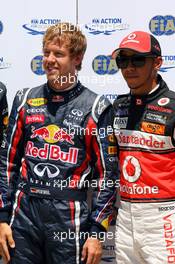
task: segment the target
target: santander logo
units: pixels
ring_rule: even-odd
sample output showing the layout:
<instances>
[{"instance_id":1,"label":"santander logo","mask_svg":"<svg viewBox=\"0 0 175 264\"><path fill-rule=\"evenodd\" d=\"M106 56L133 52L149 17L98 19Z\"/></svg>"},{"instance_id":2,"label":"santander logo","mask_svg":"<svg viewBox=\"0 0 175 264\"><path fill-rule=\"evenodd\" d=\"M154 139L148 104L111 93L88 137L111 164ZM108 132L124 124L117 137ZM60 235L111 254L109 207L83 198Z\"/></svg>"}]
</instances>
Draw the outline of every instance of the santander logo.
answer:
<instances>
[{"instance_id":1,"label":"santander logo","mask_svg":"<svg viewBox=\"0 0 175 264\"><path fill-rule=\"evenodd\" d=\"M172 143L170 137L166 136L159 135L147 133L139 131L123 130L119 133L116 133L116 136L118 140L118 144L123 147L129 147L145 149L154 150L162 150L173 149L175 148Z\"/></svg>"}]
</instances>

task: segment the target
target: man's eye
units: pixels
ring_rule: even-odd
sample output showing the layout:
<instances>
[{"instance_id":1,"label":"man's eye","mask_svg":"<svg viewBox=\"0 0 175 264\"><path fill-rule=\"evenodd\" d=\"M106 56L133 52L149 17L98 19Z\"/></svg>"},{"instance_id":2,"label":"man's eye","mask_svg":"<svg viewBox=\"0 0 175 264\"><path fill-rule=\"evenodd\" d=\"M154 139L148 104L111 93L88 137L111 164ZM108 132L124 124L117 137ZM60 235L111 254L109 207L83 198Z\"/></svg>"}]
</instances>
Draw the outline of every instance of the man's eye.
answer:
<instances>
[{"instance_id":1,"label":"man's eye","mask_svg":"<svg viewBox=\"0 0 175 264\"><path fill-rule=\"evenodd\" d=\"M55 53L55 57L62 57L64 55L60 53Z\"/></svg>"},{"instance_id":2,"label":"man's eye","mask_svg":"<svg viewBox=\"0 0 175 264\"><path fill-rule=\"evenodd\" d=\"M47 57L49 56L49 52L43 52L43 54L46 58Z\"/></svg>"}]
</instances>

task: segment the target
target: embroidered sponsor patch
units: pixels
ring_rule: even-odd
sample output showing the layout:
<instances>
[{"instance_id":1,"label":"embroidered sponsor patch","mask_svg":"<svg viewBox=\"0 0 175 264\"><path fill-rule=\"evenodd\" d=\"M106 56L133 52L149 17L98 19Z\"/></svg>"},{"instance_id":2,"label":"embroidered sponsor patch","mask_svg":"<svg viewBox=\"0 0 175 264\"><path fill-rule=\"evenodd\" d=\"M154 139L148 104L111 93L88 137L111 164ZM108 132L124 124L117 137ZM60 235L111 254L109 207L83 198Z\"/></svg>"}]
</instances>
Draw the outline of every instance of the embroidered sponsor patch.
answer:
<instances>
[{"instance_id":1,"label":"embroidered sponsor patch","mask_svg":"<svg viewBox=\"0 0 175 264\"><path fill-rule=\"evenodd\" d=\"M142 122L141 125L141 130L148 133L151 133L160 135L164 135L165 131L165 125L158 124L154 123L146 122Z\"/></svg>"},{"instance_id":2,"label":"embroidered sponsor patch","mask_svg":"<svg viewBox=\"0 0 175 264\"><path fill-rule=\"evenodd\" d=\"M148 120L155 122L154 121L157 123L166 124L167 119L168 117L164 115L154 114L156 113L153 113L149 112L145 114L145 119Z\"/></svg>"},{"instance_id":3,"label":"embroidered sponsor patch","mask_svg":"<svg viewBox=\"0 0 175 264\"><path fill-rule=\"evenodd\" d=\"M31 106L35 106L33 107L37 106L41 106L46 104L47 103L47 99L45 98L35 98L27 100L27 103Z\"/></svg>"},{"instance_id":4,"label":"embroidered sponsor patch","mask_svg":"<svg viewBox=\"0 0 175 264\"><path fill-rule=\"evenodd\" d=\"M43 123L45 119L45 116L43 115L29 115L31 116L26 116L26 124L37 123Z\"/></svg>"},{"instance_id":5,"label":"embroidered sponsor patch","mask_svg":"<svg viewBox=\"0 0 175 264\"><path fill-rule=\"evenodd\" d=\"M117 129L126 128L128 119L128 117L124 117L120 118L121 117L115 117L114 122L114 128Z\"/></svg>"},{"instance_id":6,"label":"embroidered sponsor patch","mask_svg":"<svg viewBox=\"0 0 175 264\"><path fill-rule=\"evenodd\" d=\"M162 98L158 100L158 105L162 106L167 105L170 101L170 99L168 98Z\"/></svg>"}]
</instances>

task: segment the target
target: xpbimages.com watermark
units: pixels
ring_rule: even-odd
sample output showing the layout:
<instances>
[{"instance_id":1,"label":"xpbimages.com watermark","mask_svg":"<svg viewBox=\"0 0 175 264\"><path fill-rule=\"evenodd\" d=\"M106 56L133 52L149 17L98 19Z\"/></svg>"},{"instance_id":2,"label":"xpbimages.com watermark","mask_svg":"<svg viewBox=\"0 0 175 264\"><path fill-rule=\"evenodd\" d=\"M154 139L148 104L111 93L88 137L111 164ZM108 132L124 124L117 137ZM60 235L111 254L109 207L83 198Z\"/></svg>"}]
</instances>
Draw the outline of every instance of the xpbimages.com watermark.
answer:
<instances>
[{"instance_id":1,"label":"xpbimages.com watermark","mask_svg":"<svg viewBox=\"0 0 175 264\"><path fill-rule=\"evenodd\" d=\"M75 135L78 136L99 136L99 138L104 138L108 136L112 136L114 134L115 130L116 129L113 129L111 125L109 125L105 127L95 128L97 127L88 128L90 127L82 127L78 125L74 125L71 123L62 122L69 126L67 127L69 128L60 129L59 134L60 138L64 138L66 135L70 135L72 139L73 139ZM78 109L74 109L77 111L77 116L79 112L79 116L76 118L81 118L81 111L78 112Z\"/></svg>"},{"instance_id":2,"label":"xpbimages.com watermark","mask_svg":"<svg viewBox=\"0 0 175 264\"><path fill-rule=\"evenodd\" d=\"M88 238L100 239L101 242L105 242L107 240L114 240L116 237L116 232L109 231L107 232L101 232L97 234L96 232L92 232L90 235L89 232L84 232L82 231L77 233L69 229L66 233L66 231L54 231L53 234L53 240L56 241L63 242L67 240L76 240L78 239L83 241L87 239Z\"/></svg>"},{"instance_id":3,"label":"xpbimages.com watermark","mask_svg":"<svg viewBox=\"0 0 175 264\"><path fill-rule=\"evenodd\" d=\"M98 190L102 191L108 188L114 188L112 187L119 188L120 186L119 181L118 179L114 180L110 179L106 179L98 180L94 179L90 180L86 179L82 181L76 181L69 178L65 180L58 179L53 181L53 188L59 188L59 190L63 190L69 188L69 187L74 188L81 189L85 188L86 189L93 188L91 189L95 190L99 189ZM47 187L49 187L48 184Z\"/></svg>"},{"instance_id":4,"label":"xpbimages.com watermark","mask_svg":"<svg viewBox=\"0 0 175 264\"><path fill-rule=\"evenodd\" d=\"M97 84L102 87L103 87L108 84L112 84L115 83L115 84L120 82L120 77L115 75L106 75L92 76L84 75L80 75L79 74L78 79L81 83L85 83L90 85L93 84ZM66 77L66 75L62 75L55 78L54 83L59 85L62 86L67 83L72 84L74 84L77 80L77 75L73 75L69 73Z\"/></svg>"},{"instance_id":5,"label":"xpbimages.com watermark","mask_svg":"<svg viewBox=\"0 0 175 264\"><path fill-rule=\"evenodd\" d=\"M99 31L97 30L103 31L119 30L123 29L129 26L129 25L125 23L125 24L110 23L88 23L90 24L86 24L86 27L89 27L95 31ZM61 34L65 32L82 31L82 33L85 29L85 26L84 24L80 24L74 25L70 23L64 23L63 21L61 28L60 26L59 29L57 24L54 25L55 29L54 27L55 34Z\"/></svg>"}]
</instances>

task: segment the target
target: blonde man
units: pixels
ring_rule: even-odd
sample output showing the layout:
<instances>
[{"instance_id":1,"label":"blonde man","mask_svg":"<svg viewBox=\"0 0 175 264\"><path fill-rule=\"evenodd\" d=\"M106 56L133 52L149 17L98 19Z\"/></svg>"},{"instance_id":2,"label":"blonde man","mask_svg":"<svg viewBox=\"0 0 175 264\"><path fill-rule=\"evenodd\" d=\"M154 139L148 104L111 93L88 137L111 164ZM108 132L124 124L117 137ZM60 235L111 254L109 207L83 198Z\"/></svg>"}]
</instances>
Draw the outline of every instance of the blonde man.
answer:
<instances>
[{"instance_id":1,"label":"blonde man","mask_svg":"<svg viewBox=\"0 0 175 264\"><path fill-rule=\"evenodd\" d=\"M43 64L47 78L47 83L35 88L22 90L20 97L16 94L10 119L6 147L1 153L1 160L0 191L1 195L0 226L0 251L5 263L9 262L16 264L57 264L80 263L95 264L99 263L102 251L100 239L103 232L107 230L116 194L114 183L118 175L115 159L110 159L115 153L109 151L110 146L115 151L115 143L107 133L100 134L101 128L106 132L113 122L113 112L111 104L103 97L98 96L80 83L77 78L77 71L81 69L81 64L86 48L86 38L77 27L68 23L61 23L55 26L51 26L46 32L43 41ZM92 209L88 208L86 199L87 187L92 179L98 179L98 185L94 192L92 204ZM102 186L101 183L110 181L110 185ZM10 189L11 193L10 199L7 194ZM10 228L8 224L10 220Z\"/></svg>"}]
</instances>

